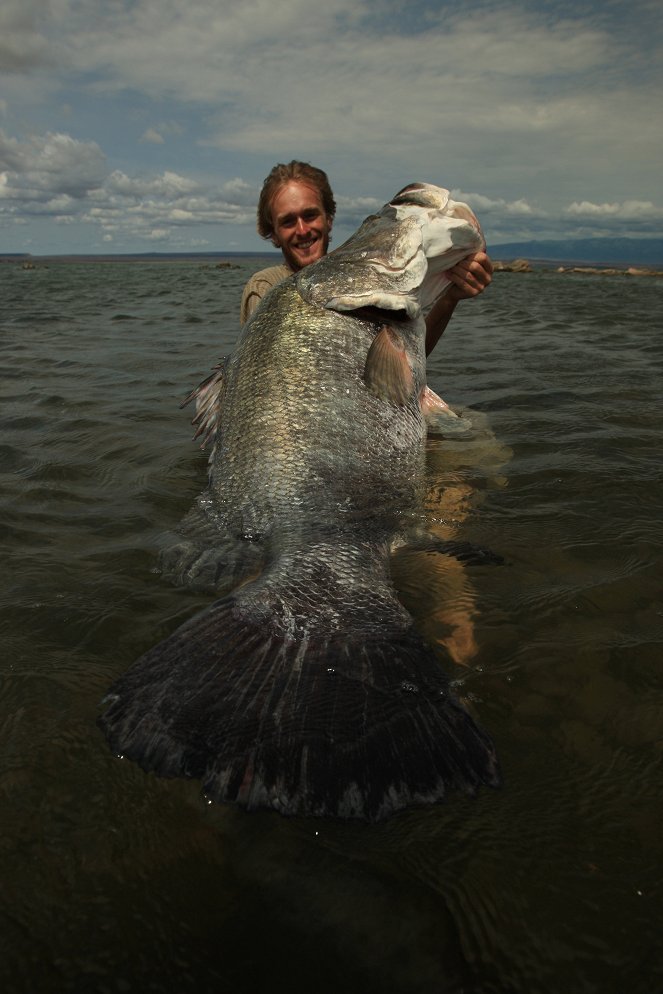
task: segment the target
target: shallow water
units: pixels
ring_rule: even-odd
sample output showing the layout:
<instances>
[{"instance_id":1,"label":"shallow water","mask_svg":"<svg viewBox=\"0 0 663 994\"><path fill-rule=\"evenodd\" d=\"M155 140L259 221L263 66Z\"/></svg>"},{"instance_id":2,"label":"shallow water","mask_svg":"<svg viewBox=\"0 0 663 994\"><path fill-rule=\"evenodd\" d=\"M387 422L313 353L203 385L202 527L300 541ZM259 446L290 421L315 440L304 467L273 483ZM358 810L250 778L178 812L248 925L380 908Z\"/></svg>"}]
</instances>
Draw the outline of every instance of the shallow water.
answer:
<instances>
[{"instance_id":1,"label":"shallow water","mask_svg":"<svg viewBox=\"0 0 663 994\"><path fill-rule=\"evenodd\" d=\"M177 523L204 485L207 458L190 441L189 417L177 404L236 339L240 289L260 260L241 260L238 269L217 269L193 263L58 265L28 271L0 265L0 426L0 531L5 568L0 607L0 789L2 793L0 979L7 991L255 992L259 991L541 994L663 991L663 784L663 648L661 480L663 282L621 277L499 274L484 297L462 306L429 364L431 385L471 421L470 433L429 442L429 509L437 531L485 545L506 557L504 566L459 568L441 557L401 552L393 565L402 596L428 637L448 647L448 671L499 749L505 787L403 815L378 827L287 820L204 804L196 784L159 780L112 756L94 723L100 697L132 661L210 599L166 584L156 571L158 538Z\"/></svg>"}]
</instances>

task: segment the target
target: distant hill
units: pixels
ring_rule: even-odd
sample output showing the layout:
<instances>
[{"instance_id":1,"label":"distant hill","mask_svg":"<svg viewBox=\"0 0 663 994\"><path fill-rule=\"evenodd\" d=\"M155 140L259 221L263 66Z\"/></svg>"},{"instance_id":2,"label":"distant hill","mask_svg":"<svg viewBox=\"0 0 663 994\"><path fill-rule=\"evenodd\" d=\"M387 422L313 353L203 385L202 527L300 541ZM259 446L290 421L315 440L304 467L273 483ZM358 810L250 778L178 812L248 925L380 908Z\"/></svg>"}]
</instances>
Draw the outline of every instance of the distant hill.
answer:
<instances>
[{"instance_id":1,"label":"distant hill","mask_svg":"<svg viewBox=\"0 0 663 994\"><path fill-rule=\"evenodd\" d=\"M491 244L488 250L494 259L503 261L523 258L532 261L543 261L564 263L609 264L663 266L663 238L616 238L603 237L597 238L522 242Z\"/></svg>"}]
</instances>

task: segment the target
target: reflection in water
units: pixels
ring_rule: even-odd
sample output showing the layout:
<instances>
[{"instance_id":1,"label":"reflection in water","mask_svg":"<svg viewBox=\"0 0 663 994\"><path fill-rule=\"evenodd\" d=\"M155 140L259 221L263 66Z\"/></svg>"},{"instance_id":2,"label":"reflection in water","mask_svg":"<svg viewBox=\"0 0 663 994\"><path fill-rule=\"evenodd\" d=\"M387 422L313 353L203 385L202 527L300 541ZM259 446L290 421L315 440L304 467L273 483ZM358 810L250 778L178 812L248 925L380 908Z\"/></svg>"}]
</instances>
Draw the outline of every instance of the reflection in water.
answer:
<instances>
[{"instance_id":1,"label":"reflection in water","mask_svg":"<svg viewBox=\"0 0 663 994\"><path fill-rule=\"evenodd\" d=\"M427 491L426 500L427 528L431 535L443 540L457 539L463 535L463 526L471 516L478 513L486 490L506 486L505 468L511 456L510 450L494 436L487 417L481 412L467 410L463 411L463 430L447 437L431 434L427 446ZM431 643L443 646L451 660L459 666L469 666L480 650L475 636L476 596L472 581L473 567L468 567L453 557L436 552L402 549L393 557L392 573L403 602L416 619L421 631Z\"/></svg>"},{"instance_id":2,"label":"reflection in water","mask_svg":"<svg viewBox=\"0 0 663 994\"><path fill-rule=\"evenodd\" d=\"M110 755L94 724L99 700L114 677L211 598L170 586L157 573L159 540L188 511L204 482L206 457L193 446L178 402L234 340L240 291L255 260L235 272L180 265L59 266L26 272L0 267L3 380L0 389L0 493L5 584L0 599L0 791L4 802L0 838L0 976L5 990L209 992L301 991L505 994L649 994L663 988L663 845L661 841L663 721L661 566L660 402L663 344L656 330L663 283L622 279L498 274L489 293L460 312L430 362L431 385L455 406L467 405L470 433L429 442L428 510L435 535L471 541L505 557L504 565L465 566L439 553L399 550L393 561L401 594L479 719L498 743L505 787L370 826L285 821L275 815L252 816L204 804L195 784L159 780Z\"/></svg>"}]
</instances>

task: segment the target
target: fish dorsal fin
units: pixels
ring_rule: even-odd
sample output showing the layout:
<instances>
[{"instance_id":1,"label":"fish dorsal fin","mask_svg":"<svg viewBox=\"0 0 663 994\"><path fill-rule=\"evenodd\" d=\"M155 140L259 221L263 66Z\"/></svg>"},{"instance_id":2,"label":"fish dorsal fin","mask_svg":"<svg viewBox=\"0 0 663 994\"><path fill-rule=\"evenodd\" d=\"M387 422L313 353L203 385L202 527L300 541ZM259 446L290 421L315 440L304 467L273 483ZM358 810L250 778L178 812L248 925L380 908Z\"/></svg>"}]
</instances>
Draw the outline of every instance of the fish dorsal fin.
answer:
<instances>
[{"instance_id":1,"label":"fish dorsal fin","mask_svg":"<svg viewBox=\"0 0 663 994\"><path fill-rule=\"evenodd\" d=\"M414 382L412 372L402 340L396 331L385 324L376 335L367 355L364 373L364 379L369 389L382 400L388 401L400 406L405 406L411 398L414 390Z\"/></svg>"},{"instance_id":2,"label":"fish dorsal fin","mask_svg":"<svg viewBox=\"0 0 663 994\"><path fill-rule=\"evenodd\" d=\"M211 374L196 387L179 406L182 408L195 399L195 415L191 423L197 427L194 440L204 436L200 449L204 449L211 438L215 438L219 425L224 387L224 375L227 362L227 358L222 358L214 368Z\"/></svg>"}]
</instances>

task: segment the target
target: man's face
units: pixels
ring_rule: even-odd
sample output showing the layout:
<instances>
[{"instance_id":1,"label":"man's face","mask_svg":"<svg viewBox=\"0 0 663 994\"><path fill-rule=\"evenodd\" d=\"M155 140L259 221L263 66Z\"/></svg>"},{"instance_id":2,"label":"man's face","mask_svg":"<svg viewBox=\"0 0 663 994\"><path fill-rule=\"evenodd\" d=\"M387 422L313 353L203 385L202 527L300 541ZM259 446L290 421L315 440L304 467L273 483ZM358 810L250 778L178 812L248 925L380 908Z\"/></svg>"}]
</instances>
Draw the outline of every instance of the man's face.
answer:
<instances>
[{"instance_id":1,"label":"man's face","mask_svg":"<svg viewBox=\"0 0 663 994\"><path fill-rule=\"evenodd\" d=\"M273 241L276 246L281 248L286 263L296 271L322 258L327 252L332 224L322 205L321 196L318 190L301 181L291 181L278 189L271 202L271 213L274 232Z\"/></svg>"}]
</instances>

